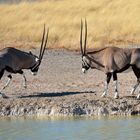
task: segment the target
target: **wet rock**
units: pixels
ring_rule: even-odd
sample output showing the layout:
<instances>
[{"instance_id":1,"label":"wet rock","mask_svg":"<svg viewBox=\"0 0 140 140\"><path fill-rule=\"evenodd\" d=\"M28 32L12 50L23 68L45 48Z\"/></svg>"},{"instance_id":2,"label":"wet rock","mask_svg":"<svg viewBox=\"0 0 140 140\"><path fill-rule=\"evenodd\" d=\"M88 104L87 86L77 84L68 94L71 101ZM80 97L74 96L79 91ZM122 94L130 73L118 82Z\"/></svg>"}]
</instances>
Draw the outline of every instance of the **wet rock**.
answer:
<instances>
[{"instance_id":1,"label":"wet rock","mask_svg":"<svg viewBox=\"0 0 140 140\"><path fill-rule=\"evenodd\" d=\"M117 107L111 107L111 111L114 112L116 112L120 109Z\"/></svg>"},{"instance_id":2,"label":"wet rock","mask_svg":"<svg viewBox=\"0 0 140 140\"><path fill-rule=\"evenodd\" d=\"M131 115L138 115L139 111L138 113L138 110L133 110L131 113Z\"/></svg>"},{"instance_id":3,"label":"wet rock","mask_svg":"<svg viewBox=\"0 0 140 140\"><path fill-rule=\"evenodd\" d=\"M1 111L2 112L2 116L8 116L10 114L10 110L11 111L9 106L7 107L8 106L4 107L3 107Z\"/></svg>"},{"instance_id":4,"label":"wet rock","mask_svg":"<svg viewBox=\"0 0 140 140\"><path fill-rule=\"evenodd\" d=\"M107 109L108 108L100 107L98 110L98 116L104 116L109 115L109 113Z\"/></svg>"},{"instance_id":5,"label":"wet rock","mask_svg":"<svg viewBox=\"0 0 140 140\"><path fill-rule=\"evenodd\" d=\"M56 115L56 116L60 114L61 110L61 108L56 106L52 107L52 108L49 115L53 115L52 116Z\"/></svg>"},{"instance_id":6,"label":"wet rock","mask_svg":"<svg viewBox=\"0 0 140 140\"><path fill-rule=\"evenodd\" d=\"M118 111L113 111L112 110L111 115L118 115Z\"/></svg>"},{"instance_id":7,"label":"wet rock","mask_svg":"<svg viewBox=\"0 0 140 140\"><path fill-rule=\"evenodd\" d=\"M23 100L23 102L19 101L14 101L14 99L13 99L7 103L8 102L4 103L2 102L7 100L2 100L0 106L0 116L20 116L35 115L39 116L43 115L52 116L59 116L57 115L64 116L84 115L104 116L111 115L135 115L140 114L140 106L139 101L130 99L122 99L116 100L109 98L110 99L99 100L101 99L93 100L87 99L75 100L72 102L70 102L68 98L68 100L60 100L63 102L57 102L54 100L50 102L47 101L49 100L45 100L41 102L37 100L32 102L33 101L27 100L29 102L26 102L26 100Z\"/></svg>"},{"instance_id":8,"label":"wet rock","mask_svg":"<svg viewBox=\"0 0 140 140\"><path fill-rule=\"evenodd\" d=\"M37 110L36 111L37 116L48 115L50 114L51 110L49 109L45 109L41 108Z\"/></svg>"},{"instance_id":9,"label":"wet rock","mask_svg":"<svg viewBox=\"0 0 140 140\"><path fill-rule=\"evenodd\" d=\"M86 114L86 110L85 112L84 107L82 107L78 104L77 103L73 105L75 106L71 107L74 108L72 110L72 114L75 115L82 115Z\"/></svg>"}]
</instances>

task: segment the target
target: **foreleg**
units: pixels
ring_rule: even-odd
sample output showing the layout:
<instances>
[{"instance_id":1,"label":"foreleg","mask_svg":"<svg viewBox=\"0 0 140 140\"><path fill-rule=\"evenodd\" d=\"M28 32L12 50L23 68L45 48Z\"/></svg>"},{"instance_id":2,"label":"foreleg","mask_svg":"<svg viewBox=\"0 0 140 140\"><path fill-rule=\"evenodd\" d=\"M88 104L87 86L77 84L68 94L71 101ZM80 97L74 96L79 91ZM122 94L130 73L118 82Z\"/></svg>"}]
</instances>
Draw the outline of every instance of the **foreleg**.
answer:
<instances>
[{"instance_id":1,"label":"foreleg","mask_svg":"<svg viewBox=\"0 0 140 140\"><path fill-rule=\"evenodd\" d=\"M23 76L24 84L23 83L24 88L27 88L27 80L25 75L23 71L23 75L22 73Z\"/></svg>"},{"instance_id":2,"label":"foreleg","mask_svg":"<svg viewBox=\"0 0 140 140\"><path fill-rule=\"evenodd\" d=\"M107 73L107 75L105 83L105 89L101 97L105 97L107 94L108 90L108 86L112 76L112 73Z\"/></svg>"},{"instance_id":3,"label":"foreleg","mask_svg":"<svg viewBox=\"0 0 140 140\"><path fill-rule=\"evenodd\" d=\"M0 92L1 92L7 87L8 87L12 78L12 76L10 75L6 76L8 77L8 80L5 85L1 90Z\"/></svg>"},{"instance_id":4,"label":"foreleg","mask_svg":"<svg viewBox=\"0 0 140 140\"><path fill-rule=\"evenodd\" d=\"M21 73L24 81L23 80L23 84L24 88L27 88L27 80L25 74L22 70L19 70L18 72L20 75Z\"/></svg>"},{"instance_id":5,"label":"foreleg","mask_svg":"<svg viewBox=\"0 0 140 140\"><path fill-rule=\"evenodd\" d=\"M7 88L5 87L8 87L12 78L12 76L10 75L6 76L8 77L8 80L5 85L0 91L0 95L1 94L3 98L9 98L3 93L1 92L5 89Z\"/></svg>"}]
</instances>

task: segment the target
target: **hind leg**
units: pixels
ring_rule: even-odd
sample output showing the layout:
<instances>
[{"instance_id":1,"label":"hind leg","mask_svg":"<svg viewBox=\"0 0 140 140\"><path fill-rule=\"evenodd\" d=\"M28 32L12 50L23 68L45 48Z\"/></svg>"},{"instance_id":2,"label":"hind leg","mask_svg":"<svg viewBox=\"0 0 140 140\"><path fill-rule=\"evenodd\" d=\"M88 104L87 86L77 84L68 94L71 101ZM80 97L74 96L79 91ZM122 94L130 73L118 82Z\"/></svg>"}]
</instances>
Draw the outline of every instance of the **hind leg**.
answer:
<instances>
[{"instance_id":1,"label":"hind leg","mask_svg":"<svg viewBox=\"0 0 140 140\"><path fill-rule=\"evenodd\" d=\"M115 86L115 94L114 98L117 99L119 98L118 87L117 74L115 71L113 74L113 79Z\"/></svg>"},{"instance_id":2,"label":"hind leg","mask_svg":"<svg viewBox=\"0 0 140 140\"><path fill-rule=\"evenodd\" d=\"M1 92L8 87L12 78L12 76L10 75L6 76L8 77L8 80L5 85L0 91L1 94L3 98L7 98L7 96L3 93Z\"/></svg>"},{"instance_id":3,"label":"hind leg","mask_svg":"<svg viewBox=\"0 0 140 140\"><path fill-rule=\"evenodd\" d=\"M135 75L137 78L137 82L134 86L131 91L131 94L132 96L139 85L140 83L140 68L139 70L136 66L132 66L133 71ZM140 98L140 94L138 94L137 98L139 99Z\"/></svg>"},{"instance_id":4,"label":"hind leg","mask_svg":"<svg viewBox=\"0 0 140 140\"><path fill-rule=\"evenodd\" d=\"M0 90L0 95L4 98L8 98L3 92L2 94L2 90L3 90L9 85L10 81L9 79L8 81L4 87ZM4 71L3 69L0 73L0 79L1 79L4 73ZM11 75L8 76L11 77Z\"/></svg>"},{"instance_id":5,"label":"hind leg","mask_svg":"<svg viewBox=\"0 0 140 140\"><path fill-rule=\"evenodd\" d=\"M24 86L23 84L24 88L27 88L27 80L25 75L23 71L23 75L22 73L24 81Z\"/></svg>"},{"instance_id":6,"label":"hind leg","mask_svg":"<svg viewBox=\"0 0 140 140\"><path fill-rule=\"evenodd\" d=\"M137 79L137 82L133 87L130 94L133 95L135 91L139 85L140 81L140 79Z\"/></svg>"}]
</instances>

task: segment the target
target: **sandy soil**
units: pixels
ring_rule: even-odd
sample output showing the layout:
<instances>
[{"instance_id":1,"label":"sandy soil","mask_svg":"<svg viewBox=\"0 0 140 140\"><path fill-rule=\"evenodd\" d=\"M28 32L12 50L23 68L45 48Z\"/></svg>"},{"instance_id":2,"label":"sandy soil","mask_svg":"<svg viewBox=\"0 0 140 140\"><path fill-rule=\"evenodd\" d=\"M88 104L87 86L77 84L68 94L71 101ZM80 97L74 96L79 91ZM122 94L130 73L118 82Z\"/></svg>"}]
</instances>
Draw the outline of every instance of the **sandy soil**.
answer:
<instances>
[{"instance_id":1,"label":"sandy soil","mask_svg":"<svg viewBox=\"0 0 140 140\"><path fill-rule=\"evenodd\" d=\"M112 81L110 82L109 91L108 97L103 99L100 97L103 92L104 88L104 81L106 77L104 73L96 70L89 70L85 75L81 71L81 56L76 52L72 52L65 50L46 50L43 61L41 65L37 76L32 76L30 71L25 70L26 75L28 83L28 88L24 89L22 85L23 80L21 75L13 75L13 79L10 85L4 92L4 93L11 98L7 99L0 99L0 108L6 105L12 106L10 105L27 104L25 105L32 104L39 104L43 106L50 104L53 106L61 104L69 104L75 102L81 102L87 100L103 100L107 102L111 100L118 102L123 99L125 99L139 103L134 97L130 96L130 91L132 87L135 83L136 79L133 72L118 74L119 84L120 99L113 99L114 93L114 86ZM6 77L3 77L1 81L0 87L2 87L6 81ZM33 52L38 54L38 50L33 50ZM138 89L135 93L138 94Z\"/></svg>"}]
</instances>

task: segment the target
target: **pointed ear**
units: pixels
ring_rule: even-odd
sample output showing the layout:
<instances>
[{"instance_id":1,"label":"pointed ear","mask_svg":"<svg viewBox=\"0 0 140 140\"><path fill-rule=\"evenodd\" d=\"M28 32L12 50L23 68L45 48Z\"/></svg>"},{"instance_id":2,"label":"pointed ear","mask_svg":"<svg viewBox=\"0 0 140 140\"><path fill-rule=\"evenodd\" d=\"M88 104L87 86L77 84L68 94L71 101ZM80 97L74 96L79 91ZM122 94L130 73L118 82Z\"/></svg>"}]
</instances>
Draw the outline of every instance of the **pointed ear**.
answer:
<instances>
[{"instance_id":1,"label":"pointed ear","mask_svg":"<svg viewBox=\"0 0 140 140\"><path fill-rule=\"evenodd\" d=\"M29 54L33 55L31 51L29 51Z\"/></svg>"}]
</instances>

